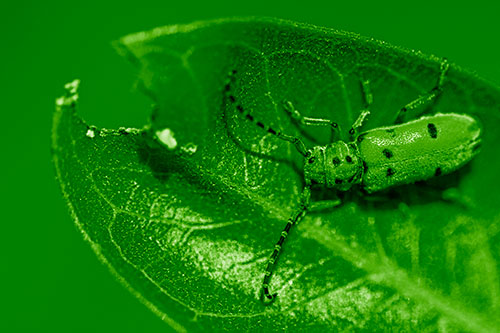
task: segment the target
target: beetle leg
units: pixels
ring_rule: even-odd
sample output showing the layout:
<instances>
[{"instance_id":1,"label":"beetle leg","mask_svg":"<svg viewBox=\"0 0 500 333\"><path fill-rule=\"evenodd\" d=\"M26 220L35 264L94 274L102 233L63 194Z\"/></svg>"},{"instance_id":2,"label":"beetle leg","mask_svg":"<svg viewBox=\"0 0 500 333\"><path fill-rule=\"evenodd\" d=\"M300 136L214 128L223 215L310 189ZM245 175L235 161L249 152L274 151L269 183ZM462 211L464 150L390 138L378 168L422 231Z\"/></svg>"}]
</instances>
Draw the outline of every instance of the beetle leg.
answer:
<instances>
[{"instance_id":1,"label":"beetle leg","mask_svg":"<svg viewBox=\"0 0 500 333\"><path fill-rule=\"evenodd\" d=\"M308 211L314 212L315 211L320 211L337 207L337 206L341 205L342 201L338 198L334 200L329 200L313 201L310 205L308 209Z\"/></svg>"},{"instance_id":2,"label":"beetle leg","mask_svg":"<svg viewBox=\"0 0 500 333\"><path fill-rule=\"evenodd\" d=\"M284 101L283 106L284 110L288 113L291 118L300 124L306 126L319 126L330 127L332 132L332 136L331 140L332 142L339 132L339 125L335 122L328 119L316 118L306 117L301 114L293 105L292 101Z\"/></svg>"},{"instance_id":3,"label":"beetle leg","mask_svg":"<svg viewBox=\"0 0 500 333\"><path fill-rule=\"evenodd\" d=\"M424 106L429 105L435 101L439 97L442 92L442 88L444 84L446 77L448 71L450 66L446 58L443 59L440 65L440 73L436 83L434 87L428 92L420 96L407 104L397 112L395 123L399 123L403 122L403 117L408 111L412 111L416 109Z\"/></svg>"},{"instance_id":4,"label":"beetle leg","mask_svg":"<svg viewBox=\"0 0 500 333\"><path fill-rule=\"evenodd\" d=\"M348 134L352 137L350 138L353 139L358 130L363 124L366 118L370 113L370 108L373 101L373 95L371 91L370 85L370 81L363 78L361 78L360 81L363 98L364 109L362 109L358 117L351 127Z\"/></svg>"}]
</instances>

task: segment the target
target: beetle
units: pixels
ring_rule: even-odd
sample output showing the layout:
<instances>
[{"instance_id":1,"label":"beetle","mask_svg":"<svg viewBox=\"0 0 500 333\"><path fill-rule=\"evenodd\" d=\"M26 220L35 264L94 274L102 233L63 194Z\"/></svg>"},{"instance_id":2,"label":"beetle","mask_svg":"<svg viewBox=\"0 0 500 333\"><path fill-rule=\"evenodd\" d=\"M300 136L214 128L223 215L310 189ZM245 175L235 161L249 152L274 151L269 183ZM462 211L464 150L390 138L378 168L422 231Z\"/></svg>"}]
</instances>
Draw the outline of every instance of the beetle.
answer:
<instances>
[{"instance_id":1,"label":"beetle","mask_svg":"<svg viewBox=\"0 0 500 333\"><path fill-rule=\"evenodd\" d=\"M479 151L481 140L481 128L477 120L469 115L454 113L439 113L396 125L375 128L358 134L357 131L370 113L369 109L373 99L369 86L369 81L361 81L365 106L349 131L352 139L349 143L339 140L326 145L307 148L301 139L278 131L258 120L240 104L232 91L232 85L238 71L234 70L229 73L224 89L224 97L233 108L240 113L241 117L253 123L268 133L295 146L296 150L304 157L303 173L305 185L302 191L299 206L288 220L267 263L261 290L261 301L266 305L271 304L277 296L269 291L269 285L276 261L292 226L296 226L306 214L316 206L323 207L334 207L340 204L340 200L333 200L311 203L311 188L318 185L339 191L348 191L355 185L360 186L367 194L387 189L398 185L409 184L453 172L471 160ZM444 58L440 64L440 72L436 85L427 93L422 95L399 110L398 120L403 113L434 102L441 92L449 67L448 61ZM329 126L334 134L339 130L338 124L328 119L303 117L290 101L283 101L283 107L292 119L304 126Z\"/></svg>"}]
</instances>

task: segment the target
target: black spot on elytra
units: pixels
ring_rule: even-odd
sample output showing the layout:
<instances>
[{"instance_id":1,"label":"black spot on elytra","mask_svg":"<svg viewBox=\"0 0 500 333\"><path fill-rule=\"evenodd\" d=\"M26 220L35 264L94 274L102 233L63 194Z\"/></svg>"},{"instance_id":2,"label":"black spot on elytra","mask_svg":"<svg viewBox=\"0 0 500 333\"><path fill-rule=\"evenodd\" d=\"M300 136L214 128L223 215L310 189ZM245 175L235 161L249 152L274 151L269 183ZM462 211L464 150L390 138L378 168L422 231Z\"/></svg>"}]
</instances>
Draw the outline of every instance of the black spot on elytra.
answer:
<instances>
[{"instance_id":1,"label":"black spot on elytra","mask_svg":"<svg viewBox=\"0 0 500 333\"><path fill-rule=\"evenodd\" d=\"M435 171L435 176L440 176L442 173L442 171L440 167L437 167Z\"/></svg>"},{"instance_id":2,"label":"black spot on elytra","mask_svg":"<svg viewBox=\"0 0 500 333\"><path fill-rule=\"evenodd\" d=\"M252 115L248 114L247 113L246 117L248 120L253 121L254 121L254 117Z\"/></svg>"},{"instance_id":3,"label":"black spot on elytra","mask_svg":"<svg viewBox=\"0 0 500 333\"><path fill-rule=\"evenodd\" d=\"M230 95L229 98L232 103L234 103L236 100L236 98L232 95Z\"/></svg>"},{"instance_id":4,"label":"black spot on elytra","mask_svg":"<svg viewBox=\"0 0 500 333\"><path fill-rule=\"evenodd\" d=\"M389 177L390 177L395 174L395 172L392 168L388 168L387 171L386 176Z\"/></svg>"},{"instance_id":5,"label":"black spot on elytra","mask_svg":"<svg viewBox=\"0 0 500 333\"><path fill-rule=\"evenodd\" d=\"M264 124L260 122L257 122L256 125L262 128L264 128Z\"/></svg>"},{"instance_id":6,"label":"black spot on elytra","mask_svg":"<svg viewBox=\"0 0 500 333\"><path fill-rule=\"evenodd\" d=\"M340 163L340 159L337 157L336 157L332 159L332 162L334 166L338 166Z\"/></svg>"},{"instance_id":7,"label":"black spot on elytra","mask_svg":"<svg viewBox=\"0 0 500 333\"><path fill-rule=\"evenodd\" d=\"M244 111L242 106L241 105L237 105L236 108L238 111L242 113Z\"/></svg>"},{"instance_id":8,"label":"black spot on elytra","mask_svg":"<svg viewBox=\"0 0 500 333\"><path fill-rule=\"evenodd\" d=\"M277 133L274 129L270 128L266 131L272 134L276 135Z\"/></svg>"},{"instance_id":9,"label":"black spot on elytra","mask_svg":"<svg viewBox=\"0 0 500 333\"><path fill-rule=\"evenodd\" d=\"M381 152L383 153L385 157L389 159L393 157L393 155L392 151L388 150L390 149L385 149Z\"/></svg>"},{"instance_id":10,"label":"black spot on elytra","mask_svg":"<svg viewBox=\"0 0 500 333\"><path fill-rule=\"evenodd\" d=\"M341 179L337 179L339 178L335 179L335 184L340 185L338 184L342 184L343 180Z\"/></svg>"},{"instance_id":11,"label":"black spot on elytra","mask_svg":"<svg viewBox=\"0 0 500 333\"><path fill-rule=\"evenodd\" d=\"M391 135L392 138L396 137L396 134L394 129L387 129L386 132Z\"/></svg>"},{"instance_id":12,"label":"black spot on elytra","mask_svg":"<svg viewBox=\"0 0 500 333\"><path fill-rule=\"evenodd\" d=\"M351 156L346 156L346 158L345 158L348 163L352 163L352 159Z\"/></svg>"},{"instance_id":13,"label":"black spot on elytra","mask_svg":"<svg viewBox=\"0 0 500 333\"><path fill-rule=\"evenodd\" d=\"M427 126L428 132L431 138L435 139L436 137L437 139L437 130L436 126L432 123L429 123Z\"/></svg>"}]
</instances>

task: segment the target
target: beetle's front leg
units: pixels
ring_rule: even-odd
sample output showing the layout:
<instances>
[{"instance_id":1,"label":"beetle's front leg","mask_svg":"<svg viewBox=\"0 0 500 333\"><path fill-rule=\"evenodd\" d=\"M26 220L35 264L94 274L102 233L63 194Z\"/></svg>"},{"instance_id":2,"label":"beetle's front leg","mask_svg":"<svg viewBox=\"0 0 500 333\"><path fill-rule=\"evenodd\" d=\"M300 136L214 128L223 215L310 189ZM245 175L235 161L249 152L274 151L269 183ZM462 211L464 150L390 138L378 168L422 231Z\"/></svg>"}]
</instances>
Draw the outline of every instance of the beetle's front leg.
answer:
<instances>
[{"instance_id":1,"label":"beetle's front leg","mask_svg":"<svg viewBox=\"0 0 500 333\"><path fill-rule=\"evenodd\" d=\"M302 125L309 126L330 127L331 131L331 142L338 135L339 129L339 125L335 122L331 120L327 119L306 117L301 114L293 105L292 101L284 101L283 106L284 110L288 113L291 118Z\"/></svg>"},{"instance_id":2,"label":"beetle's front leg","mask_svg":"<svg viewBox=\"0 0 500 333\"><path fill-rule=\"evenodd\" d=\"M373 102L373 97L370 86L370 81L363 78L362 77L360 81L363 98L364 109L361 110L359 115L351 127L349 133L352 140L358 132L358 130L363 124L366 118L370 113L370 108Z\"/></svg>"},{"instance_id":3,"label":"beetle's front leg","mask_svg":"<svg viewBox=\"0 0 500 333\"><path fill-rule=\"evenodd\" d=\"M339 206L343 203L342 202L340 198L338 198L334 199L324 200L311 202L308 209L310 212L319 211L334 208Z\"/></svg>"}]
</instances>

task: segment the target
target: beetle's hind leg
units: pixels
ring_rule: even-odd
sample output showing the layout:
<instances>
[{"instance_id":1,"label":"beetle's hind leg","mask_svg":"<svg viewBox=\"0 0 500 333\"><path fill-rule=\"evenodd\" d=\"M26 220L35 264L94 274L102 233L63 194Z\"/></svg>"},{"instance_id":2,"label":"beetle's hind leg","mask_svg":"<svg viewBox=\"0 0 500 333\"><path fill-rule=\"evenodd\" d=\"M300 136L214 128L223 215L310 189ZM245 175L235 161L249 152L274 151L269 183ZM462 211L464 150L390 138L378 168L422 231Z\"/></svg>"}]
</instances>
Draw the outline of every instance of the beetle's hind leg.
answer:
<instances>
[{"instance_id":1,"label":"beetle's hind leg","mask_svg":"<svg viewBox=\"0 0 500 333\"><path fill-rule=\"evenodd\" d=\"M443 86L450 66L447 59L443 58L440 64L440 73L438 77L437 81L434 87L430 91L425 94L420 96L407 104L398 111L395 122L399 123L403 122L403 118L405 114L418 108L423 107L432 103L439 97L442 92L442 88Z\"/></svg>"}]
</instances>

